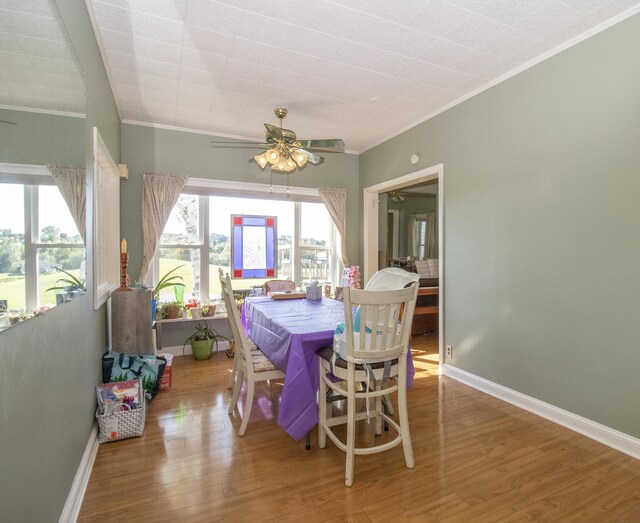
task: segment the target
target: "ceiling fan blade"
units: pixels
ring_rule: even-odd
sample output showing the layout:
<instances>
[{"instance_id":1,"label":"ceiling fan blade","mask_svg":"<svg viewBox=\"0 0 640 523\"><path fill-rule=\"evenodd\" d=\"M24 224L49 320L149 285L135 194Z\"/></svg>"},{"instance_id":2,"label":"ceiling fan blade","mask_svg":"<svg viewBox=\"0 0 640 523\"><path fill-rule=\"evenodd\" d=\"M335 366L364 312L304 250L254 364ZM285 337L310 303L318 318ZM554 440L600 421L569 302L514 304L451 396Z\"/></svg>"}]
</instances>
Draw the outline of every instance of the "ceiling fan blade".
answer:
<instances>
[{"instance_id":1,"label":"ceiling fan blade","mask_svg":"<svg viewBox=\"0 0 640 523\"><path fill-rule=\"evenodd\" d=\"M267 130L266 136L268 141L277 140L284 140L283 134L281 128L265 123L264 125Z\"/></svg>"},{"instance_id":2,"label":"ceiling fan blade","mask_svg":"<svg viewBox=\"0 0 640 523\"><path fill-rule=\"evenodd\" d=\"M213 140L209 143L216 144L222 144L241 145L267 145L262 141L221 141Z\"/></svg>"},{"instance_id":3,"label":"ceiling fan blade","mask_svg":"<svg viewBox=\"0 0 640 523\"><path fill-rule=\"evenodd\" d=\"M309 149L315 149L324 150L330 152L344 152L345 145L343 139L318 139L316 140L301 140L299 141L302 146Z\"/></svg>"},{"instance_id":4,"label":"ceiling fan blade","mask_svg":"<svg viewBox=\"0 0 640 523\"><path fill-rule=\"evenodd\" d=\"M286 143L291 144L293 144L296 140L296 136L295 132L291 131L292 130L282 128L281 131L284 139Z\"/></svg>"},{"instance_id":5,"label":"ceiling fan blade","mask_svg":"<svg viewBox=\"0 0 640 523\"><path fill-rule=\"evenodd\" d=\"M296 148L298 152L299 151L307 155L308 157L308 162L314 165L318 165L324 162L324 158L309 151L302 148Z\"/></svg>"},{"instance_id":6,"label":"ceiling fan blade","mask_svg":"<svg viewBox=\"0 0 640 523\"><path fill-rule=\"evenodd\" d=\"M212 142L211 147L214 148L219 148L242 149L263 149L272 147L272 144L263 144L259 143L253 144L225 144L222 142Z\"/></svg>"}]
</instances>

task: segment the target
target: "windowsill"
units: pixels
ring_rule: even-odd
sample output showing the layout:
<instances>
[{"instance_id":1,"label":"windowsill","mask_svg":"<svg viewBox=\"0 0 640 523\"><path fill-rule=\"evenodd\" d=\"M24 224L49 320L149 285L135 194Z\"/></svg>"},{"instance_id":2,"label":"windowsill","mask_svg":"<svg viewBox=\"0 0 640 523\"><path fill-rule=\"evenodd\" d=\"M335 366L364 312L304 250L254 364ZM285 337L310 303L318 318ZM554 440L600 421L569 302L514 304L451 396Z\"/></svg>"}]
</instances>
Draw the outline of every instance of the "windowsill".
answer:
<instances>
[{"instance_id":1,"label":"windowsill","mask_svg":"<svg viewBox=\"0 0 640 523\"><path fill-rule=\"evenodd\" d=\"M155 321L156 324L160 323L164 324L169 323L192 322L195 322L203 320L218 320L227 319L227 313L223 314L217 314L213 316L204 316L200 318L186 318L164 319Z\"/></svg>"}]
</instances>

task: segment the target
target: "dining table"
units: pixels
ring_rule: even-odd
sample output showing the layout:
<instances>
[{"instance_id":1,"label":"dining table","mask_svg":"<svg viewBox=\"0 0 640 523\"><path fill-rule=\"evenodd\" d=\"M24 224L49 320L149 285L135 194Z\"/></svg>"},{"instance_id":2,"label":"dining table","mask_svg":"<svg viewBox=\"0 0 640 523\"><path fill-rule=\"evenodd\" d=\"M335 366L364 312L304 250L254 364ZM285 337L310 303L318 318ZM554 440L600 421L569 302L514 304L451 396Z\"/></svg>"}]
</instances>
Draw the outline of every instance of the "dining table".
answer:
<instances>
[{"instance_id":1,"label":"dining table","mask_svg":"<svg viewBox=\"0 0 640 523\"><path fill-rule=\"evenodd\" d=\"M280 400L278 424L298 442L318 423L317 398L319 383L319 363L315 352L321 348L333 345L333 338L336 326L344 321L344 311L343 302L324 297L320 300L309 300L305 298L291 299L275 299L265 296L258 296L245 298L242 308L242 322L246 333L275 366L286 374ZM407 386L411 387L413 381L414 369L411 357L408 357Z\"/></svg>"}]
</instances>

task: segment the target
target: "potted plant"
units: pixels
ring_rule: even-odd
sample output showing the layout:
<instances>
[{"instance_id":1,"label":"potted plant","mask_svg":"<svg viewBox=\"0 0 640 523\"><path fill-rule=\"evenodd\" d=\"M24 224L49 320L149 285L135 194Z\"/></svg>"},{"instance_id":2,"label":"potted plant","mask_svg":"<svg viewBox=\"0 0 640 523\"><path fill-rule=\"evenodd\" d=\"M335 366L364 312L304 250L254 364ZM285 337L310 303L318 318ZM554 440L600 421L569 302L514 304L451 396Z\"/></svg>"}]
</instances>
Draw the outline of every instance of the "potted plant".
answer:
<instances>
[{"instance_id":1,"label":"potted plant","mask_svg":"<svg viewBox=\"0 0 640 523\"><path fill-rule=\"evenodd\" d=\"M182 307L176 302L167 302L162 305L160 309L161 311L161 315L163 319L176 319L180 317L182 312Z\"/></svg>"},{"instance_id":2,"label":"potted plant","mask_svg":"<svg viewBox=\"0 0 640 523\"><path fill-rule=\"evenodd\" d=\"M155 317L155 313L159 299L159 294L161 290L170 287L180 287L184 288L183 277L179 275L170 275L184 266L184 264L176 267L162 276L153 290L152 309L152 322ZM166 317L163 313L163 318Z\"/></svg>"},{"instance_id":3,"label":"potted plant","mask_svg":"<svg viewBox=\"0 0 640 523\"><path fill-rule=\"evenodd\" d=\"M195 332L188 337L183 346L183 352L188 342L191 346L194 358L195 360L204 360L209 359L212 355L212 349L214 342L216 345L216 353L217 351L217 343L218 339L226 339L213 330L203 321L197 323Z\"/></svg>"},{"instance_id":4,"label":"potted plant","mask_svg":"<svg viewBox=\"0 0 640 523\"><path fill-rule=\"evenodd\" d=\"M215 314L216 308L216 304L206 303L202 305L202 313L203 317L213 317Z\"/></svg>"},{"instance_id":5,"label":"potted plant","mask_svg":"<svg viewBox=\"0 0 640 523\"><path fill-rule=\"evenodd\" d=\"M55 267L56 270L63 273L68 277L64 278L59 278L56 282L56 286L46 289L46 292L52 291L56 291L56 304L62 303L68 299L86 290L84 282L83 282L71 273L61 268ZM61 286L60 283L66 284Z\"/></svg>"}]
</instances>

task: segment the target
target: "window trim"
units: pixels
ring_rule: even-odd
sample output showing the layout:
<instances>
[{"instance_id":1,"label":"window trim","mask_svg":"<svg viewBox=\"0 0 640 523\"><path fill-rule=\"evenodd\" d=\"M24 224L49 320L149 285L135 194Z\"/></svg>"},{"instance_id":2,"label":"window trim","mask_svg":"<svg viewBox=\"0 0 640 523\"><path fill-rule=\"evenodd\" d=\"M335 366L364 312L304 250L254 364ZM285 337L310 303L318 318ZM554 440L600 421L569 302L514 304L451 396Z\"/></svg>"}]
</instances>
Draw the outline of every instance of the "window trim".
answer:
<instances>
[{"instance_id":1,"label":"window trim","mask_svg":"<svg viewBox=\"0 0 640 523\"><path fill-rule=\"evenodd\" d=\"M40 249L55 248L84 248L86 260L86 245L79 243L40 243L39 204L39 193L38 186L56 186L55 182L45 165L0 163L0 184L23 185L24 209L24 261L25 283L25 309L36 309L40 306L39 301L38 253Z\"/></svg>"},{"instance_id":2,"label":"window trim","mask_svg":"<svg viewBox=\"0 0 640 523\"><path fill-rule=\"evenodd\" d=\"M180 194L190 194L199 196L199 209L201 238L199 245L188 245L158 244L152 263L152 281L146 283L152 286L159 280L159 254L161 248L201 248L200 265L200 300L202 300L202 290L207 288L207 300L210 287L209 268L209 254L206 248L210 237L209 224L209 197L251 198L276 201L288 201L294 203L294 236L292 240L292 249L291 258L294 270L294 281L302 283L301 249L316 248L330 251L329 272L332 281L339 285L339 277L342 272L340 261L336 253L337 246L336 228L332 221L330 245L326 247L301 245L301 203L323 203L317 189L304 187L262 184L247 182L237 182L197 178L189 178Z\"/></svg>"}]
</instances>

